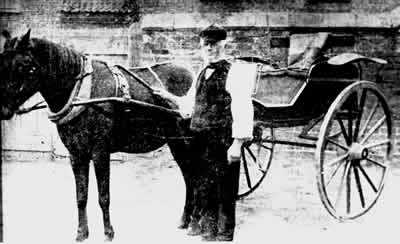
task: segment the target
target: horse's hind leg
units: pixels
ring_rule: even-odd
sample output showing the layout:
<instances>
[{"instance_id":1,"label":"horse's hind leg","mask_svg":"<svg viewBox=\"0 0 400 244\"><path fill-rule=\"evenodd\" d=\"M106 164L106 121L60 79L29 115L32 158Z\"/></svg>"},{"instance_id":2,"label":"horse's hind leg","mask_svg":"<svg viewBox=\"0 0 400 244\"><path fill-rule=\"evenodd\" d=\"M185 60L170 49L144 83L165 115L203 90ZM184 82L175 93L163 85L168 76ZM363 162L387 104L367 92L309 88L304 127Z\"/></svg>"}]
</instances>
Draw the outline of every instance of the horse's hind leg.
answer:
<instances>
[{"instance_id":1,"label":"horse's hind leg","mask_svg":"<svg viewBox=\"0 0 400 244\"><path fill-rule=\"evenodd\" d=\"M86 208L87 204L88 194L89 170L89 164L90 158L84 158L71 155L70 158L73 171L75 177L76 189L77 204L78 210L78 228L77 232L76 241L83 241L88 238L89 233L88 228L88 224Z\"/></svg>"},{"instance_id":2,"label":"horse's hind leg","mask_svg":"<svg viewBox=\"0 0 400 244\"><path fill-rule=\"evenodd\" d=\"M110 219L110 212L109 210L110 202L110 154L105 148L100 148L94 151L93 158L95 172L96 176L99 195L99 204L102 210L103 215L104 231L105 236L107 241L112 241L114 237L114 231Z\"/></svg>"}]
</instances>

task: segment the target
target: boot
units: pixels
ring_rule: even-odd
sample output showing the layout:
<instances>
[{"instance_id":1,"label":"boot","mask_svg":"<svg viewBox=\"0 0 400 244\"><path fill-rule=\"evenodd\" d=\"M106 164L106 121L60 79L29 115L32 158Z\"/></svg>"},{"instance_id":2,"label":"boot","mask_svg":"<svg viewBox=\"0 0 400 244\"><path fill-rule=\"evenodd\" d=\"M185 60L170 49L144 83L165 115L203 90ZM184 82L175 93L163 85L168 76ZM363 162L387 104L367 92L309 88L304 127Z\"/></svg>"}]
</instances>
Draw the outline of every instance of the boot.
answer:
<instances>
[{"instance_id":1,"label":"boot","mask_svg":"<svg viewBox=\"0 0 400 244\"><path fill-rule=\"evenodd\" d=\"M234 232L233 230L231 231L218 232L216 239L218 241L233 241Z\"/></svg>"},{"instance_id":2,"label":"boot","mask_svg":"<svg viewBox=\"0 0 400 244\"><path fill-rule=\"evenodd\" d=\"M200 223L199 225L199 221L193 221L193 220L189 223L187 235L192 236L196 236L202 234L202 229Z\"/></svg>"},{"instance_id":3,"label":"boot","mask_svg":"<svg viewBox=\"0 0 400 244\"><path fill-rule=\"evenodd\" d=\"M201 239L203 241L216 241L217 234L218 230L217 225L217 221L215 217L207 216L208 217L203 217L201 223L202 228Z\"/></svg>"}]
</instances>

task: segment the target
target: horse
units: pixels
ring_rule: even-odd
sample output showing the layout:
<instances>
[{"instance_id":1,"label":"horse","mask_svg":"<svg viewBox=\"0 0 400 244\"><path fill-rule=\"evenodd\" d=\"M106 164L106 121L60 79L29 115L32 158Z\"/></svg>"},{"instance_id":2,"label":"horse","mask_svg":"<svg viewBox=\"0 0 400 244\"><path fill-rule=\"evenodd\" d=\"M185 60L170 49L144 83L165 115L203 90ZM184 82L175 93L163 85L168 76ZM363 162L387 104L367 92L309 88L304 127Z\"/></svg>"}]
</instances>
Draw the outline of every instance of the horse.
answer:
<instances>
[{"instance_id":1,"label":"horse","mask_svg":"<svg viewBox=\"0 0 400 244\"><path fill-rule=\"evenodd\" d=\"M123 104L111 102L84 105L84 110L76 117L65 123L57 124L57 131L63 143L69 152L71 164L75 180L78 215L78 223L76 241L82 241L88 238L89 234L88 223L86 211L88 192L89 162L93 161L99 194L98 200L103 216L105 240L111 241L114 237L114 230L111 223L109 210L110 200L109 184L110 180L110 154L114 152L140 153L149 152L167 144L182 173L186 188L186 198L182 216L180 220L179 228L187 228L193 206L193 183L191 179L190 140L190 133L188 121L176 116L145 106L136 105L128 106ZM31 38L29 29L23 36L12 38L8 32L2 32L6 39L0 62L0 77L1 107L0 116L2 120L10 119L24 102L38 91L42 95L50 111L59 111L64 109L77 82L89 75L92 79L91 98L104 98L115 97L116 89L115 78L110 67L105 62L92 59L92 72L88 74L83 74L85 63L85 56L71 48L60 45L45 39ZM190 87L193 80L192 73L187 69L172 63L153 65L150 69L134 69L130 71L120 67L119 71L127 80L129 87L129 95L133 99L161 107L172 108L170 104L152 93L151 86L160 83L170 92L179 96L184 95ZM145 82L139 77L147 77Z\"/></svg>"}]
</instances>

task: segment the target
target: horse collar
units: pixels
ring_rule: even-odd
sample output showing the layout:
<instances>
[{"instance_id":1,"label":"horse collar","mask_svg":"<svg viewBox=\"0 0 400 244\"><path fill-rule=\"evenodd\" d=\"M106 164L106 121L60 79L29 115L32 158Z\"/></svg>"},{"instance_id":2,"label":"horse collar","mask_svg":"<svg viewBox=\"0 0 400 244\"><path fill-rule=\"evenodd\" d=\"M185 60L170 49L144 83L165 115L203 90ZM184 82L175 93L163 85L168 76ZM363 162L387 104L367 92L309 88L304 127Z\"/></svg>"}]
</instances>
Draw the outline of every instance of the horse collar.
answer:
<instances>
[{"instance_id":1,"label":"horse collar","mask_svg":"<svg viewBox=\"0 0 400 244\"><path fill-rule=\"evenodd\" d=\"M74 100L86 99L90 98L91 82L91 77L87 77L92 74L93 70L92 63L90 58L82 57L82 65L81 72L74 79L76 82L67 102L61 110L57 112L48 111L48 118L53 122L57 124L64 124L79 114L84 110L85 106L79 106L74 108L72 104Z\"/></svg>"}]
</instances>

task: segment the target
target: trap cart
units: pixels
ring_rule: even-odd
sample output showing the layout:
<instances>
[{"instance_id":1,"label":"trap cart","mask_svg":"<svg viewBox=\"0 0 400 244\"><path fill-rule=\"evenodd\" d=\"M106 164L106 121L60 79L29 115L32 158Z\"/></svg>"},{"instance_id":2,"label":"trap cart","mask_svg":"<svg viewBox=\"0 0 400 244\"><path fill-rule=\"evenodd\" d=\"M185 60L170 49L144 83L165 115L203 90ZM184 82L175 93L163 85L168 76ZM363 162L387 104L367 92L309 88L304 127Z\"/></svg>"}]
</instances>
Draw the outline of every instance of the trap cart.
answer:
<instances>
[{"instance_id":1,"label":"trap cart","mask_svg":"<svg viewBox=\"0 0 400 244\"><path fill-rule=\"evenodd\" d=\"M239 198L245 197L254 191L261 183L268 173L274 154L274 147L278 144L311 148L315 148L315 164L317 184L321 200L328 212L335 218L342 220L355 218L364 214L375 204L382 191L388 169L393 143L391 110L386 99L376 82L362 80L362 63L375 66L379 75L380 68L387 62L381 59L367 57L351 53L344 53L331 58L325 58L315 63L305 72L292 71L288 69L271 69L271 66L258 62L258 72L253 99L255 111L254 139L242 146L242 160ZM303 126L295 140L278 139L274 132L278 128L298 127Z\"/></svg>"}]
</instances>

